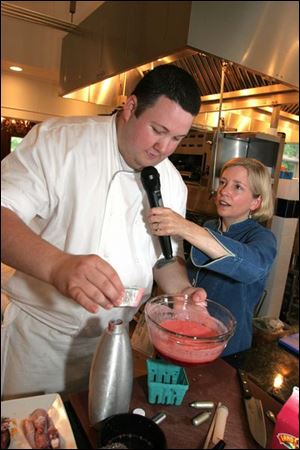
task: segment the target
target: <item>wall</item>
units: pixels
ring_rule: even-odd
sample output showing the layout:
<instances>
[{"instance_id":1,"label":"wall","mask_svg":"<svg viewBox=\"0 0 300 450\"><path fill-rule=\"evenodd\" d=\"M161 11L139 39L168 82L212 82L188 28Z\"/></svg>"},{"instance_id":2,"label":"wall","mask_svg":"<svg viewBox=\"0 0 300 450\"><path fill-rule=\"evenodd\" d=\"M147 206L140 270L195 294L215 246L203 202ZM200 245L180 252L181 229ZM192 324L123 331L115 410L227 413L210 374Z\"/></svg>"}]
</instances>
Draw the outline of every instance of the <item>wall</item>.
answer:
<instances>
[{"instance_id":1,"label":"wall","mask_svg":"<svg viewBox=\"0 0 300 450\"><path fill-rule=\"evenodd\" d=\"M33 67L46 69L48 74L52 73L58 76L61 54L61 47L62 39L67 32L34 23L27 22L14 17L5 16L1 14L1 61L11 61L16 63ZM68 22L70 22L69 6L70 2L60 1L13 1L7 2L17 6ZM78 24L96 8L104 2L98 1L76 1L76 13L74 14L73 23Z\"/></svg>"},{"instance_id":2,"label":"wall","mask_svg":"<svg viewBox=\"0 0 300 450\"><path fill-rule=\"evenodd\" d=\"M35 121L42 121L52 116L83 115L93 115L109 113L112 109L97 105L76 100L66 99L58 96L58 86L55 82L21 76L17 73L2 72L1 77L1 89L2 93L1 104L1 116L10 117Z\"/></svg>"},{"instance_id":3,"label":"wall","mask_svg":"<svg viewBox=\"0 0 300 450\"><path fill-rule=\"evenodd\" d=\"M64 99L58 96L58 86L61 51L61 43L65 32L42 25L31 23L12 17L1 15L1 83L2 87L1 104L1 115L4 116L35 121L41 121L51 116L82 115L90 115L106 113L106 108L92 104L70 99ZM69 22L70 21L69 2L46 1L40 2L17 1L8 3L14 3L18 6ZM76 5L76 12L74 16L74 24L78 23L104 2L98 1L78 1ZM13 73L7 69L11 64L20 65L25 69L22 73Z\"/></svg>"}]
</instances>

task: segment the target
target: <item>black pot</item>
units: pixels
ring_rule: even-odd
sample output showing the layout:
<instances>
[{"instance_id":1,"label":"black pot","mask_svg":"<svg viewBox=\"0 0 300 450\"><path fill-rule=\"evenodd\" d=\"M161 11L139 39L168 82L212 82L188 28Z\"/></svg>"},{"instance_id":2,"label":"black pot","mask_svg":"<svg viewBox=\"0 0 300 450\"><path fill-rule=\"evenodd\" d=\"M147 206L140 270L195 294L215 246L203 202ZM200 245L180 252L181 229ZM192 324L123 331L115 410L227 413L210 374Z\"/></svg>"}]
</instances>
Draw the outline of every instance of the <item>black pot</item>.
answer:
<instances>
[{"instance_id":1,"label":"black pot","mask_svg":"<svg viewBox=\"0 0 300 450\"><path fill-rule=\"evenodd\" d=\"M167 445L165 435L159 426L150 419L138 414L128 413L124 413L111 416L102 422L99 429L98 440L98 448L110 448L109 444L124 444L123 448L134 449L167 449Z\"/></svg>"}]
</instances>

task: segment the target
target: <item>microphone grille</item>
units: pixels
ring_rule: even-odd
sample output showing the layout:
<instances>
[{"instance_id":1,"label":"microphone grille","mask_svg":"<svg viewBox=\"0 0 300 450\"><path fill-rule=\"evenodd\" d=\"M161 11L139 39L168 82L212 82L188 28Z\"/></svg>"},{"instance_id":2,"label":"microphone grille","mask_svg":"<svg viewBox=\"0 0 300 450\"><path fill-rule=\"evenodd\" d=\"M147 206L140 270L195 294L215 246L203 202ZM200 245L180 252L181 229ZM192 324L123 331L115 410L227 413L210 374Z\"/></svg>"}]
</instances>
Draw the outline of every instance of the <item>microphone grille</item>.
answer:
<instances>
[{"instance_id":1,"label":"microphone grille","mask_svg":"<svg viewBox=\"0 0 300 450\"><path fill-rule=\"evenodd\" d=\"M153 190L159 190L160 188L160 177L159 173L156 168L152 166L149 166L142 169L141 174L141 178L143 185L145 189L150 188Z\"/></svg>"}]
</instances>

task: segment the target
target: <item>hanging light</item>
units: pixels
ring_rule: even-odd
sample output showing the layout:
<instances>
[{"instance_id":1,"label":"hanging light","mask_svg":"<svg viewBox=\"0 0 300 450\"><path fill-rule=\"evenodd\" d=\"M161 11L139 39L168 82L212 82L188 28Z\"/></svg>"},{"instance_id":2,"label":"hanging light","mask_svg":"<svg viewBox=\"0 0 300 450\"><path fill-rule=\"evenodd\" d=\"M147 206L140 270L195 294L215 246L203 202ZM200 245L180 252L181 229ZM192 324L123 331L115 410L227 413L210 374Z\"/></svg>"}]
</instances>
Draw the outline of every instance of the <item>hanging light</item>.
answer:
<instances>
[{"instance_id":1,"label":"hanging light","mask_svg":"<svg viewBox=\"0 0 300 450\"><path fill-rule=\"evenodd\" d=\"M73 23L73 15L76 11L76 3L78 2L74 1L70 1L70 4L69 11L71 15L71 23Z\"/></svg>"}]
</instances>

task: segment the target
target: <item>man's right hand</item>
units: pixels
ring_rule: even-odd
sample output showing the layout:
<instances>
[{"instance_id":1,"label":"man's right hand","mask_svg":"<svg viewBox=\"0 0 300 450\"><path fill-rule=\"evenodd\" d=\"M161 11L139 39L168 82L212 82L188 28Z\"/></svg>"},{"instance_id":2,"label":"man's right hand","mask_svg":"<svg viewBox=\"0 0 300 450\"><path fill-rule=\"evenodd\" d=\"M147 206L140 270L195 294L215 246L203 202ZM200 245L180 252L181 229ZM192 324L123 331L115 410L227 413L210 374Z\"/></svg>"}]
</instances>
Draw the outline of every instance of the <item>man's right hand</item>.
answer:
<instances>
[{"instance_id":1,"label":"man's right hand","mask_svg":"<svg viewBox=\"0 0 300 450\"><path fill-rule=\"evenodd\" d=\"M124 288L116 271L107 262L96 255L78 255L62 254L53 266L50 275L50 283L54 285L60 293L71 298L90 312L95 314L100 306L106 309L110 309L120 303L125 292Z\"/></svg>"},{"instance_id":2,"label":"man's right hand","mask_svg":"<svg viewBox=\"0 0 300 450\"><path fill-rule=\"evenodd\" d=\"M54 285L60 293L71 298L90 312L95 313L100 306L109 309L120 304L125 291L117 273L110 264L96 255L74 255L66 253L44 240L30 229L14 212L1 206L1 260L8 265L40 280Z\"/></svg>"}]
</instances>

